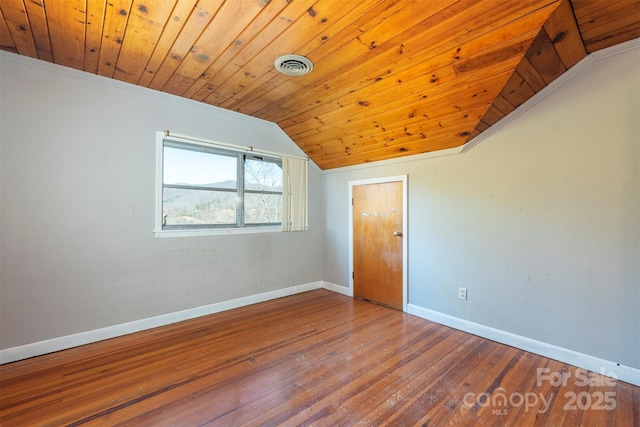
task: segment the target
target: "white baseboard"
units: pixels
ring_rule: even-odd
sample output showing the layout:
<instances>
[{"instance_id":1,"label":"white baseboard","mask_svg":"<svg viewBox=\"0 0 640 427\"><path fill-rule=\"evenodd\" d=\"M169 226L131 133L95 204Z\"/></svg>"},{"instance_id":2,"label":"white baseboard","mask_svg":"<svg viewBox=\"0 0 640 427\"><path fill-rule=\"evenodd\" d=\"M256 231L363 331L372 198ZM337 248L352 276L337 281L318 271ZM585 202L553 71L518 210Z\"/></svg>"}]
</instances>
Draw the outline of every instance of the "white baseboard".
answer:
<instances>
[{"instance_id":1,"label":"white baseboard","mask_svg":"<svg viewBox=\"0 0 640 427\"><path fill-rule=\"evenodd\" d=\"M95 342L149 329L236 308L308 291L323 288L331 290L342 287L321 281L319 281L244 297L162 315L75 334L0 350L0 364L8 363Z\"/></svg>"},{"instance_id":2,"label":"white baseboard","mask_svg":"<svg viewBox=\"0 0 640 427\"><path fill-rule=\"evenodd\" d=\"M325 289L338 293L348 296L353 297L352 292L350 288L345 286L338 285L333 283L323 281L321 286Z\"/></svg>"},{"instance_id":3,"label":"white baseboard","mask_svg":"<svg viewBox=\"0 0 640 427\"><path fill-rule=\"evenodd\" d=\"M174 323L274 299L322 288L351 297L350 288L325 281L319 281L212 304L94 330L0 350L0 364L8 363L95 342ZM407 304L407 313L479 336L595 372L604 373L626 382L640 386L640 370L528 338L461 319L411 304Z\"/></svg>"},{"instance_id":4,"label":"white baseboard","mask_svg":"<svg viewBox=\"0 0 640 427\"><path fill-rule=\"evenodd\" d=\"M514 334L451 316L415 305L409 303L406 309L408 313L440 324L514 347L552 359L594 372L599 373L636 385L640 386L640 369L627 366L581 353L568 349Z\"/></svg>"}]
</instances>

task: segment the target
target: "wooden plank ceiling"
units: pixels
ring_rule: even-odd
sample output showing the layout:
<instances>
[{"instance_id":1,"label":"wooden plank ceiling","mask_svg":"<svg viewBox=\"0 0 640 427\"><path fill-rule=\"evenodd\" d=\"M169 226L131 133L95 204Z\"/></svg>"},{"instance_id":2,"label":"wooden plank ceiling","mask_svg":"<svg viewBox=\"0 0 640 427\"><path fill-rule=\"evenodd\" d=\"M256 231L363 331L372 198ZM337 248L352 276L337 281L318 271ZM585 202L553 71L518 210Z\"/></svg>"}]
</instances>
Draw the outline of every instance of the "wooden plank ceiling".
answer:
<instances>
[{"instance_id":1,"label":"wooden plank ceiling","mask_svg":"<svg viewBox=\"0 0 640 427\"><path fill-rule=\"evenodd\" d=\"M174 0L1 0L0 5L0 49L24 55L237 111L277 123L323 170L461 146L497 122L583 58L587 54L640 36L640 0ZM275 71L273 62L279 55L296 53L307 57L315 63L311 74L293 77Z\"/></svg>"}]
</instances>

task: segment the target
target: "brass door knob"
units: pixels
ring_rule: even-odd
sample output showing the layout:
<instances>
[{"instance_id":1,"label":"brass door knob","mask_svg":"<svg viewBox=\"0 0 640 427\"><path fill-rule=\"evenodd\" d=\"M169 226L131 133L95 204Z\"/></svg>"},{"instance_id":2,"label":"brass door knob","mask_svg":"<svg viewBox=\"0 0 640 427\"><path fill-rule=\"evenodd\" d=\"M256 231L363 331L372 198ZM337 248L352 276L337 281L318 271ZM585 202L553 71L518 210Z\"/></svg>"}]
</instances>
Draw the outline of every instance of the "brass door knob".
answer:
<instances>
[{"instance_id":1,"label":"brass door knob","mask_svg":"<svg viewBox=\"0 0 640 427\"><path fill-rule=\"evenodd\" d=\"M397 237L402 236L402 232L400 231L395 231L394 230L393 235Z\"/></svg>"}]
</instances>

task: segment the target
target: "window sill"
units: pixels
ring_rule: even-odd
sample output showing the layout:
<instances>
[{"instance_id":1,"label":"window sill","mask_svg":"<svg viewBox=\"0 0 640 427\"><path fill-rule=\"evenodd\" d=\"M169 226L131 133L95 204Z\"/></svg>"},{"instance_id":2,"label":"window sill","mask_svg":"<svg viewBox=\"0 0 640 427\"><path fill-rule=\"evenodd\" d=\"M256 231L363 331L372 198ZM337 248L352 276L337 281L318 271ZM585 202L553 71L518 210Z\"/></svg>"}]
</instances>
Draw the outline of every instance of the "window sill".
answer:
<instances>
[{"instance_id":1,"label":"window sill","mask_svg":"<svg viewBox=\"0 0 640 427\"><path fill-rule=\"evenodd\" d=\"M253 227L237 228L205 229L183 230L154 230L155 238L188 237L213 236L216 235L227 235L250 234L265 233L282 232L282 226L276 226Z\"/></svg>"}]
</instances>

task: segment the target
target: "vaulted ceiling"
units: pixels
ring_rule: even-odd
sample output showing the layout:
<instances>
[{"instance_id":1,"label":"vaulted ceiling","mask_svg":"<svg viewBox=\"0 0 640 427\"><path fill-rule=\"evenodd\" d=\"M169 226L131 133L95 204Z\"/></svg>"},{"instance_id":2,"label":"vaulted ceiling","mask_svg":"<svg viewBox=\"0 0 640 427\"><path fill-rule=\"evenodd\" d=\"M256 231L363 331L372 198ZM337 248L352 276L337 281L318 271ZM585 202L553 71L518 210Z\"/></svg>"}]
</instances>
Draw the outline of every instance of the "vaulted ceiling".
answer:
<instances>
[{"instance_id":1,"label":"vaulted ceiling","mask_svg":"<svg viewBox=\"0 0 640 427\"><path fill-rule=\"evenodd\" d=\"M489 128L590 53L640 36L640 0L159 0L1 0L0 5L0 48L8 51L225 108L277 123L320 168L327 169L458 147ZM287 76L274 69L274 59L283 54L301 54L314 62L313 72L303 76Z\"/></svg>"}]
</instances>

